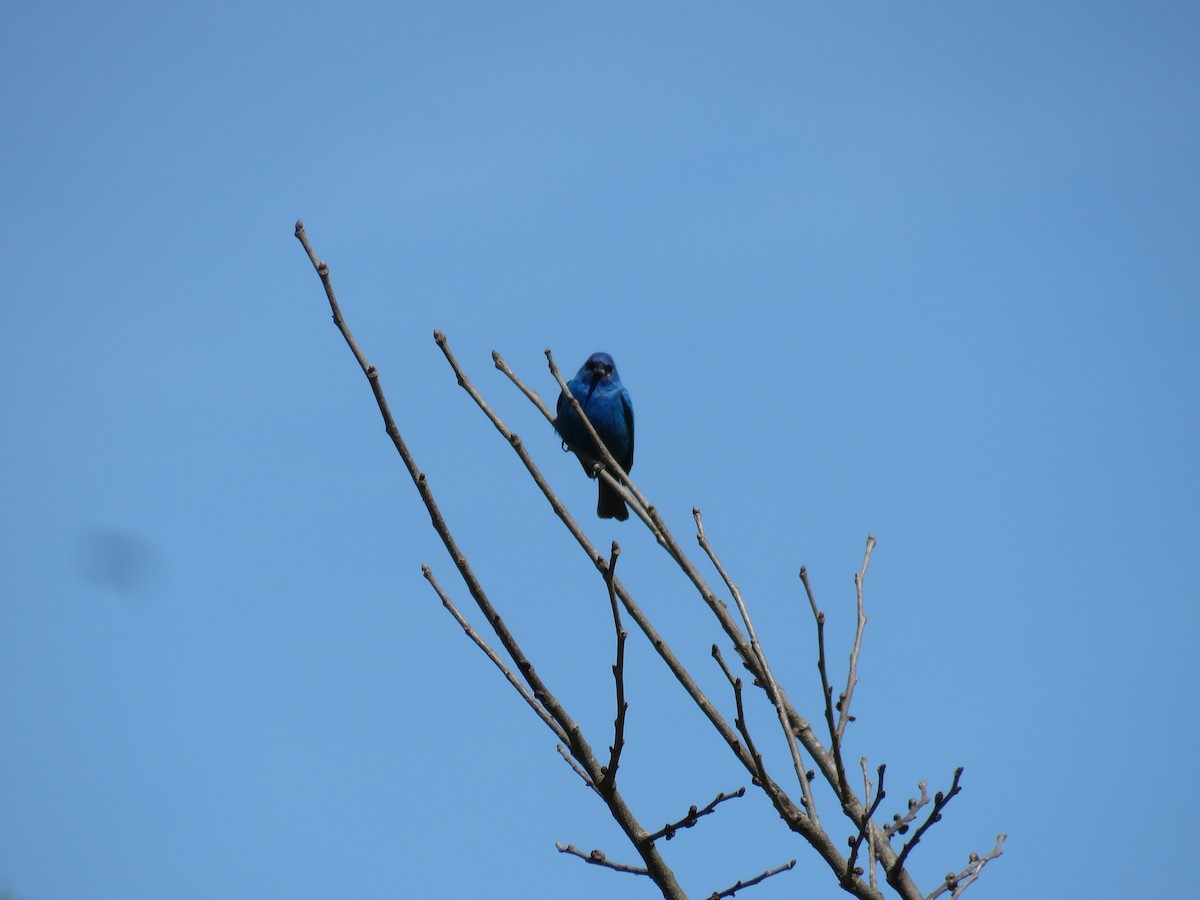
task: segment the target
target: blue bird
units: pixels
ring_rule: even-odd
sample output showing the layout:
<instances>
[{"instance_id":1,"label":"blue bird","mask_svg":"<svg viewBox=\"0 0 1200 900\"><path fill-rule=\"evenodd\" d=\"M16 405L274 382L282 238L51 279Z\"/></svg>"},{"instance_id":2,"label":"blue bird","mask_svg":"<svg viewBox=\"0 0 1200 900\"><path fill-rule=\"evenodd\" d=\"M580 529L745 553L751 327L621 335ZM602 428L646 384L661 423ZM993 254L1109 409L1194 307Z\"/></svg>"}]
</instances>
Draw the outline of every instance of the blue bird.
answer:
<instances>
[{"instance_id":1,"label":"blue bird","mask_svg":"<svg viewBox=\"0 0 1200 900\"><path fill-rule=\"evenodd\" d=\"M606 447L626 473L631 470L634 451L634 414L629 394L622 384L611 355L598 351L591 355L568 385L570 390ZM599 451L563 392L558 399L555 429L569 448L575 452L585 470L592 477L592 463L599 460ZM620 493L600 479L597 512L600 518L628 519L629 513Z\"/></svg>"}]
</instances>

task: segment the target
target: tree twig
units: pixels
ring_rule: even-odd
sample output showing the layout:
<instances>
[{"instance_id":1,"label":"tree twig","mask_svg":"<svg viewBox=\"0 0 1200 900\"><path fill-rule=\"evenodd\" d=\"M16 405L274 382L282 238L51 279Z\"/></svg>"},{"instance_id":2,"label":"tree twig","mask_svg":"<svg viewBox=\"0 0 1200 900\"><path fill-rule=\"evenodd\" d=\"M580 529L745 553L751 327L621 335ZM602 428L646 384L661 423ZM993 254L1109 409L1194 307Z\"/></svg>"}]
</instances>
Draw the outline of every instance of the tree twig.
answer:
<instances>
[{"instance_id":1,"label":"tree twig","mask_svg":"<svg viewBox=\"0 0 1200 900\"><path fill-rule=\"evenodd\" d=\"M872 826L872 819L885 795L884 784L885 764L880 764L877 770L878 784L878 789L874 799L864 816L859 826L859 832L857 836L851 839L851 850L846 869L841 878L842 882L847 883L864 873L861 869L856 869L855 863L859 852ZM866 757L862 758L864 774L866 780ZM868 780L866 798L870 797L870 785Z\"/></svg>"},{"instance_id":2,"label":"tree twig","mask_svg":"<svg viewBox=\"0 0 1200 900\"><path fill-rule=\"evenodd\" d=\"M735 699L736 713L734 724L745 743L746 751L755 766L750 772L756 786L771 784L771 780L766 771L762 755L757 749L746 720L743 702L743 683L741 678L734 675L725 661L718 645L712 644L711 653L732 687Z\"/></svg>"},{"instance_id":3,"label":"tree twig","mask_svg":"<svg viewBox=\"0 0 1200 900\"><path fill-rule=\"evenodd\" d=\"M495 366L511 380L552 424L556 416L544 402L539 394L528 387L507 364L499 352L493 350L491 355Z\"/></svg>"},{"instance_id":4,"label":"tree twig","mask_svg":"<svg viewBox=\"0 0 1200 900\"><path fill-rule=\"evenodd\" d=\"M851 699L858 680L857 669L858 658L861 651L862 638L867 620L863 599L863 584L872 551L876 542L873 535L868 535L865 552L861 569L854 577L857 599L857 621L855 637L850 659L846 690L840 697L838 707L840 713L837 731L838 740L842 741L847 724L854 719L850 712Z\"/></svg>"},{"instance_id":5,"label":"tree twig","mask_svg":"<svg viewBox=\"0 0 1200 900\"><path fill-rule=\"evenodd\" d=\"M740 613L750 639L750 646L758 661L765 679L765 688L779 720L792 758L794 770L801 788L804 808L814 824L819 827L820 822L811 791L809 776L801 758L796 736L789 725L782 690L775 679L760 642L739 588L728 575L707 538L703 526L702 514L697 506L692 510L697 529L697 539L729 590Z\"/></svg>"},{"instance_id":6,"label":"tree twig","mask_svg":"<svg viewBox=\"0 0 1200 900\"><path fill-rule=\"evenodd\" d=\"M648 869L609 861L603 852L597 849L585 852L571 845L566 845L556 842L555 846L559 852L575 856L591 864L630 874L647 876L650 874Z\"/></svg>"},{"instance_id":7,"label":"tree twig","mask_svg":"<svg viewBox=\"0 0 1200 900\"><path fill-rule=\"evenodd\" d=\"M722 891L711 894L708 900L718 900L722 898L734 896L738 891L758 884L770 877L792 869L797 861L793 859L787 863L773 869L769 869L749 880L736 882L733 886Z\"/></svg>"},{"instance_id":8,"label":"tree twig","mask_svg":"<svg viewBox=\"0 0 1200 900\"><path fill-rule=\"evenodd\" d=\"M556 744L556 750L565 761L572 769L583 781L585 786L599 794L601 793L589 776L570 755L561 743Z\"/></svg>"},{"instance_id":9,"label":"tree twig","mask_svg":"<svg viewBox=\"0 0 1200 900\"><path fill-rule=\"evenodd\" d=\"M869 882L872 888L878 889L876 865L876 856L874 848L874 840L868 840L866 844L868 851L868 868ZM871 784L868 772L867 757L863 755L860 759L864 783L864 802L869 802L871 798ZM881 764L879 775L880 788L882 791L883 774ZM872 811L878 808L878 801L872 805ZM875 827L872 821L871 828Z\"/></svg>"},{"instance_id":10,"label":"tree twig","mask_svg":"<svg viewBox=\"0 0 1200 900\"><path fill-rule=\"evenodd\" d=\"M930 827L941 819L942 811L952 798L961 791L959 780L964 770L963 767L957 767L954 773L950 789L944 793L939 791L934 795L932 808L926 820L906 843L897 858L897 866L902 867L911 851Z\"/></svg>"},{"instance_id":11,"label":"tree twig","mask_svg":"<svg viewBox=\"0 0 1200 900\"><path fill-rule=\"evenodd\" d=\"M822 685L825 718L831 741L830 751L834 761L836 774L835 791L841 800L845 798L848 785L838 730L835 723L831 684L829 678L826 658L824 633L825 615L818 608L813 590L809 581L806 567L802 566L799 575L806 592L816 623L818 646L818 667ZM864 803L869 801L864 796Z\"/></svg>"},{"instance_id":12,"label":"tree twig","mask_svg":"<svg viewBox=\"0 0 1200 900\"><path fill-rule=\"evenodd\" d=\"M475 630L461 613L437 581L430 566L422 564L422 573L438 595L443 605L451 614L469 637L499 669L507 680L541 719L556 735L563 742L568 741L568 736L559 723L555 721L534 696L497 654Z\"/></svg>"},{"instance_id":13,"label":"tree twig","mask_svg":"<svg viewBox=\"0 0 1200 900\"><path fill-rule=\"evenodd\" d=\"M568 743L574 743L570 736L579 729L534 672L532 666L492 605L464 553L459 547L442 515L425 475L418 467L402 436L391 412L375 366L368 362L355 340L341 312L332 283L328 265L318 259L310 244L302 222L297 221L295 233L322 281L333 316L334 321L367 379L374 395L387 432L411 477L431 517L432 524L457 568L470 593L537 699L568 736Z\"/></svg>"},{"instance_id":14,"label":"tree twig","mask_svg":"<svg viewBox=\"0 0 1200 900\"><path fill-rule=\"evenodd\" d=\"M898 813L893 814L893 821L883 828L884 833L889 839L896 834L906 834L921 808L932 801L927 792L927 782L923 780L918 783L920 798L909 798L906 812L902 815Z\"/></svg>"},{"instance_id":15,"label":"tree twig","mask_svg":"<svg viewBox=\"0 0 1200 900\"><path fill-rule=\"evenodd\" d=\"M614 588L615 567L620 554L620 548L617 542L612 541L610 558L604 576L612 610L616 640L616 659L613 669L616 699L616 714L614 724L614 738L611 746L608 766L604 769L603 780L600 786L601 793L615 789L617 771L624 742L625 721L628 705L625 699L624 668L624 651L627 632L623 629L620 616L620 609Z\"/></svg>"},{"instance_id":16,"label":"tree twig","mask_svg":"<svg viewBox=\"0 0 1200 900\"><path fill-rule=\"evenodd\" d=\"M745 793L744 786L731 793L720 792L713 801L700 810L694 805L689 808L688 814L676 822L667 824L660 830L649 835L647 839L653 841L661 839L671 840L679 830L690 828L697 824L699 819L712 813L720 803L732 799L741 798Z\"/></svg>"},{"instance_id":17,"label":"tree twig","mask_svg":"<svg viewBox=\"0 0 1200 900\"><path fill-rule=\"evenodd\" d=\"M951 891L951 898L957 898L978 878L985 865L990 861L1002 855L1002 846L1007 836L1003 834L997 835L997 840L991 852L981 857L975 853L970 853L968 866L958 873L948 873L942 885L930 894L926 900L934 900L947 890Z\"/></svg>"}]
</instances>

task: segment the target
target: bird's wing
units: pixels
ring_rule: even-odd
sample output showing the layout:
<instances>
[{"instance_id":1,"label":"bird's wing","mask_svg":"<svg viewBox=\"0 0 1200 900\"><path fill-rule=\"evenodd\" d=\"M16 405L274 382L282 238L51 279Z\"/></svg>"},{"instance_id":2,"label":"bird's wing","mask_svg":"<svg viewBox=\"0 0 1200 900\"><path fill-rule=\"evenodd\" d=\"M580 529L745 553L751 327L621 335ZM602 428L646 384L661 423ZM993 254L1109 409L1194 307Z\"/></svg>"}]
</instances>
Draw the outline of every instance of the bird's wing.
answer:
<instances>
[{"instance_id":1,"label":"bird's wing","mask_svg":"<svg viewBox=\"0 0 1200 900\"><path fill-rule=\"evenodd\" d=\"M626 460L619 460L624 466L626 472L630 471L632 467L634 455L634 415L633 408L630 397L627 390L622 389L621 394L621 400L623 408L626 428L629 439L628 451Z\"/></svg>"}]
</instances>

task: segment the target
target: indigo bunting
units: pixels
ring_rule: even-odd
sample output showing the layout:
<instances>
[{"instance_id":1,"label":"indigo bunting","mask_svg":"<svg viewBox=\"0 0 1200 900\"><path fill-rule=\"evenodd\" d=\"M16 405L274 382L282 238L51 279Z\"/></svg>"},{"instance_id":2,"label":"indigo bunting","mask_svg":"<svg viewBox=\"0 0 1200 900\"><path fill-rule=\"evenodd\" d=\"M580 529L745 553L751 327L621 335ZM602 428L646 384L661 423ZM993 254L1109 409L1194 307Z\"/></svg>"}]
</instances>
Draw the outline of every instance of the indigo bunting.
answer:
<instances>
[{"instance_id":1,"label":"indigo bunting","mask_svg":"<svg viewBox=\"0 0 1200 900\"><path fill-rule=\"evenodd\" d=\"M590 356L572 380L568 381L568 387L617 463L627 472L632 468L634 448L634 417L630 395L622 384L611 355L598 351ZM563 392L557 401L557 416L554 427L564 441L576 454L585 470L592 477L592 462L601 460L598 449ZM600 518L628 519L629 513L620 493L600 479L597 512Z\"/></svg>"}]
</instances>

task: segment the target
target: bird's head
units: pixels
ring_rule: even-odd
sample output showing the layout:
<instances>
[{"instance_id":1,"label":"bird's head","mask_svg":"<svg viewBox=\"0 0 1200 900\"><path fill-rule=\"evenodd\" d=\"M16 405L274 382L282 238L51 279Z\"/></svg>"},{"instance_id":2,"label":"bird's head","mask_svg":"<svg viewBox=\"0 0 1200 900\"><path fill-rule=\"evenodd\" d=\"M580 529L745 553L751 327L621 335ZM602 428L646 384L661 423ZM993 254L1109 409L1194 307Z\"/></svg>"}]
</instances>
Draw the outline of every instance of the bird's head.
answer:
<instances>
[{"instance_id":1,"label":"bird's head","mask_svg":"<svg viewBox=\"0 0 1200 900\"><path fill-rule=\"evenodd\" d=\"M588 358L579 374L584 379L594 384L598 383L611 376L616 378L615 362L609 354L602 352L596 352Z\"/></svg>"}]
</instances>

